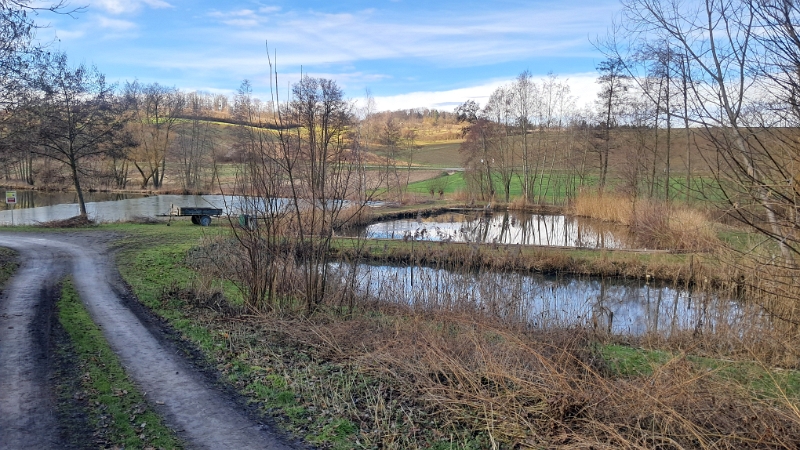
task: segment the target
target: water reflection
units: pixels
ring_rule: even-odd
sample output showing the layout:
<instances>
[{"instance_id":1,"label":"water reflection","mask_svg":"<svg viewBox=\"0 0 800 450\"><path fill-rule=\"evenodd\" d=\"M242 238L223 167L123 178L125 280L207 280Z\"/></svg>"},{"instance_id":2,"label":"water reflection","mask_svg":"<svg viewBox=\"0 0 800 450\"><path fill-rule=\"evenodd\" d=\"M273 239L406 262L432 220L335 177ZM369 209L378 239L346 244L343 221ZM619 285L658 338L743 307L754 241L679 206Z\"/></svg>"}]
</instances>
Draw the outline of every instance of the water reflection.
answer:
<instances>
[{"instance_id":1,"label":"water reflection","mask_svg":"<svg viewBox=\"0 0 800 450\"><path fill-rule=\"evenodd\" d=\"M626 228L593 220L560 215L545 215L510 212L484 215L467 215L456 213L448 213L427 218L392 220L373 224L367 227L367 236L373 238L403 239L533 245L556 246L588 248L630 248Z\"/></svg>"},{"instance_id":2,"label":"water reflection","mask_svg":"<svg viewBox=\"0 0 800 450\"><path fill-rule=\"evenodd\" d=\"M516 321L523 320L535 327L587 326L617 334L638 336L648 333L657 333L666 336L678 331L703 331L723 324L732 325L742 319L744 312L736 303L720 299L714 294L688 291L641 281L565 277L561 278L538 275L524 275L513 273L497 273L463 274L440 269L413 267L376 266L363 264L355 266L355 282L357 290L372 297L410 304L422 308L456 308L460 305L474 305L496 316ZM342 278L352 274L352 266L338 264L334 266Z\"/></svg>"},{"instance_id":3,"label":"water reflection","mask_svg":"<svg viewBox=\"0 0 800 450\"><path fill-rule=\"evenodd\" d=\"M49 192L29 190L15 190L16 194L17 204L13 206L3 202L0 210L10 210L12 207L18 210L23 209L56 205L63 204L78 204L78 197L76 192ZM85 202L97 202L116 201L134 198L139 198L145 196L140 194L87 192L85 192L84 196Z\"/></svg>"},{"instance_id":4,"label":"water reflection","mask_svg":"<svg viewBox=\"0 0 800 450\"><path fill-rule=\"evenodd\" d=\"M105 194L109 195L120 195L124 198L105 198L93 195L86 197L87 201L86 206L89 217L99 222L114 222L131 220L137 217L151 217L168 213L172 205L200 207L210 207L221 208L227 212L232 210L234 201L231 196L211 195L161 195L148 197L125 194ZM13 225L27 225L57 220L64 220L79 214L79 208L76 197L74 202L69 201L77 194L63 193L38 193L50 195L44 202L50 202L50 206L38 206L37 202L43 201L35 195L31 201L24 204L37 206L22 208L18 205L13 211ZM7 209L0 212L0 225L12 225L12 211ZM17 198L23 192L27 195L27 191L17 191Z\"/></svg>"},{"instance_id":5,"label":"water reflection","mask_svg":"<svg viewBox=\"0 0 800 450\"><path fill-rule=\"evenodd\" d=\"M87 212L90 218L98 222L115 222L126 221L139 217L153 217L169 213L172 205L184 207L210 207L222 209L224 214L238 215L243 212L260 215L270 212L286 211L293 204L291 200L283 198L266 199L255 197L212 195L165 195L149 196L130 194L111 194L87 193L85 197ZM13 209L4 203L5 209L0 211L0 225L19 225L31 225L42 222L67 219L80 214L76 193L48 193L33 191L17 191L18 204ZM329 201L345 208L351 204L347 201ZM378 207L384 205L380 202L369 202L367 206ZM310 203L300 204L301 208L310 206Z\"/></svg>"}]
</instances>

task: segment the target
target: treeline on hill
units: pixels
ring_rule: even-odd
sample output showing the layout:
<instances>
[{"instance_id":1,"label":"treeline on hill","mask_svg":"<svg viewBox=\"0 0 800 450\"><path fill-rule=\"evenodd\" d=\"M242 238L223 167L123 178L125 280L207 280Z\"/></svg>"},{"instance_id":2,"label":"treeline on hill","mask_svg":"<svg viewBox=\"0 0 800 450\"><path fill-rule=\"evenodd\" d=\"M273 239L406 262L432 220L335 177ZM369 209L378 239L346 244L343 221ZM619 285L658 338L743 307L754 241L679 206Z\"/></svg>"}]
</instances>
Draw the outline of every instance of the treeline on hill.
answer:
<instances>
[{"instance_id":1,"label":"treeline on hill","mask_svg":"<svg viewBox=\"0 0 800 450\"><path fill-rule=\"evenodd\" d=\"M272 102L253 98L245 109L241 102L241 93L231 97L203 92L186 92L156 83L127 82L122 86L107 83L104 76L97 68L84 65L70 66L66 54L51 54L30 48L27 54L15 56L22 61L11 73L16 82L8 86L0 131L0 162L3 166L2 176L6 181L32 186L53 186L71 185L80 192L85 187L100 189L162 189L167 181L170 188L188 191L209 190L214 186L220 163L240 163L246 160L246 136L241 127L252 127L273 130L303 126L293 122L290 111L278 111ZM359 111L350 106L347 111L349 126L357 124L376 131L381 120L416 128L421 127L431 130L441 127L447 138L459 138L454 113L426 109L373 113L359 120ZM365 144L382 144L380 132L350 132L345 137L349 147L357 137ZM429 135L429 139L442 139L440 132ZM257 120L252 117L253 110L259 111Z\"/></svg>"},{"instance_id":2,"label":"treeline on hill","mask_svg":"<svg viewBox=\"0 0 800 450\"><path fill-rule=\"evenodd\" d=\"M600 91L594 104L578 107L567 82L554 75L538 80L525 70L512 82L495 90L483 106L469 100L456 109L457 119L463 126L464 141L460 147L468 190L482 200L495 200L508 203L516 196L526 203L553 203L554 199L574 199L581 189L592 187L604 190L611 189L626 196L664 200L718 200L718 184L712 179L714 154L712 131L697 126L696 117L685 118L687 92L678 89L679 80L653 79L636 81L627 71L631 69L619 59L608 59L598 66Z\"/></svg>"}]
</instances>

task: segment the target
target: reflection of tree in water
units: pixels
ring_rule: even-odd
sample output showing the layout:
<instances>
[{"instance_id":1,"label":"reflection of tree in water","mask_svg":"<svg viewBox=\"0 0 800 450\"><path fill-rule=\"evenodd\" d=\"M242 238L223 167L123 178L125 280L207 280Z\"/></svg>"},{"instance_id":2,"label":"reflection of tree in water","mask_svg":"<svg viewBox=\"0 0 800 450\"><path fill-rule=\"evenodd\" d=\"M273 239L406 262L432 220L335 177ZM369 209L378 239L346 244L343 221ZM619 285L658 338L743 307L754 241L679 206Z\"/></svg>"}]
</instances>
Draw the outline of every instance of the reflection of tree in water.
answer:
<instances>
[{"instance_id":1,"label":"reflection of tree in water","mask_svg":"<svg viewBox=\"0 0 800 450\"><path fill-rule=\"evenodd\" d=\"M423 267L402 267L358 265L360 283L359 290L376 294L379 301L405 302L415 307L452 308L473 308L506 320L527 323L528 327L544 328L587 326L603 332L631 335L644 335L650 333L668 336L680 331L699 332L722 325L731 326L744 319L744 311L739 311L735 304L709 293L699 293L651 283L610 279L559 277L488 272L476 273L463 273Z\"/></svg>"},{"instance_id":2,"label":"reflection of tree in water","mask_svg":"<svg viewBox=\"0 0 800 450\"><path fill-rule=\"evenodd\" d=\"M619 227L615 230L599 228L596 224L580 219L559 215L527 215L507 212L491 216L484 216L465 221L458 230L457 239L467 242L558 246L598 248L616 248L625 247L622 236L624 232Z\"/></svg>"},{"instance_id":3,"label":"reflection of tree in water","mask_svg":"<svg viewBox=\"0 0 800 450\"><path fill-rule=\"evenodd\" d=\"M77 192L45 192L30 190L16 190L16 195L17 203L13 205L6 204L3 200L3 210L9 210L13 207L15 210L57 205L64 204L78 204ZM87 202L117 201L132 198L141 197L137 195L114 193L87 192L84 194Z\"/></svg>"},{"instance_id":4,"label":"reflection of tree in water","mask_svg":"<svg viewBox=\"0 0 800 450\"><path fill-rule=\"evenodd\" d=\"M601 330L605 332L611 333L613 328L614 312L605 305L606 295L606 283L604 279L600 283L600 289L596 299L591 308L591 324L595 330Z\"/></svg>"},{"instance_id":5,"label":"reflection of tree in water","mask_svg":"<svg viewBox=\"0 0 800 450\"><path fill-rule=\"evenodd\" d=\"M373 237L400 239L420 239L476 243L537 245L594 248L626 248L626 229L589 220L559 215L543 215L505 212L496 214L467 216L450 213L423 219L419 217L415 220L401 220L389 221L372 225L367 229L367 234Z\"/></svg>"}]
</instances>

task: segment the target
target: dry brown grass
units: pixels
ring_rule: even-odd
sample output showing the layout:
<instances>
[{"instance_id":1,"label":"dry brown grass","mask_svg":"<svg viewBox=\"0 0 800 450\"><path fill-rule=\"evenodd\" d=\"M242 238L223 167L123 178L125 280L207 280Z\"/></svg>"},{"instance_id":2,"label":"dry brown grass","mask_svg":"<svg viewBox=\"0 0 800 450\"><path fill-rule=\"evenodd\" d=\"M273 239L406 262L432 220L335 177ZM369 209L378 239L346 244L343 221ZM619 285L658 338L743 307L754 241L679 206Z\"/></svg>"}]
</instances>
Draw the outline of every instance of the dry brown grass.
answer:
<instances>
[{"instance_id":1,"label":"dry brown grass","mask_svg":"<svg viewBox=\"0 0 800 450\"><path fill-rule=\"evenodd\" d=\"M592 218L604 221L620 223L620 224L629 225L634 209L634 201L628 196L612 193L605 193L592 190L586 190L579 193L571 205L571 212L575 215Z\"/></svg>"},{"instance_id":2,"label":"dry brown grass","mask_svg":"<svg viewBox=\"0 0 800 450\"><path fill-rule=\"evenodd\" d=\"M668 249L686 251L710 251L720 246L713 224L703 212L683 206L671 205L660 202L646 201L638 201L629 224L638 244L647 248Z\"/></svg>"},{"instance_id":3,"label":"dry brown grass","mask_svg":"<svg viewBox=\"0 0 800 450\"><path fill-rule=\"evenodd\" d=\"M778 401L758 397L741 386L678 354L648 375L622 376L614 373L593 349L594 335L583 329L536 331L510 326L470 313L414 311L397 305L386 305L344 318L333 315L316 316L310 320L274 316L232 321L224 318L210 319L207 324L226 337L229 357L257 367L265 367L291 385L298 403L327 416L345 418L359 427L359 442L367 448L426 448L436 442L468 442L479 448L663 448L727 448L796 448L800 425L795 400ZM239 379L242 388L262 376L257 374L251 379Z\"/></svg>"},{"instance_id":4,"label":"dry brown grass","mask_svg":"<svg viewBox=\"0 0 800 450\"><path fill-rule=\"evenodd\" d=\"M686 355L690 354L722 359L757 359L769 364L797 365L796 335L774 326L771 319L741 305L719 312L720 316L742 314L731 326L705 322L692 329L665 335L653 333L628 342L674 350L673 356L647 373L619 374L600 351L608 336L591 328L565 327L553 324L532 327L518 321L519 316L498 314L487 296L478 304L468 296L476 288L462 285L456 294L438 278L429 285L418 277L415 300L410 304L386 288L371 296L354 294L355 303L343 302L348 284L337 276L324 303L312 317L300 317L292 307L298 281L291 278L293 258L280 263L287 275L278 290L287 297L286 307L250 317L219 304L219 297L202 285L200 299L189 299L185 291L168 293L185 301L193 316L211 329L211 335L226 337L216 360L246 394L265 402L255 385L289 386L297 404L310 411L309 418L322 426L343 418L359 428L354 438L365 448L427 448L436 443L456 443L456 447L491 448L733 448L797 448L796 436L800 436L800 416L797 397L766 396ZM485 264L487 256L478 247L462 246L454 259ZM254 369L245 373L238 371L242 363ZM499 294L497 303L514 301ZM450 248L432 244L430 250ZM713 304L697 306L712 311ZM299 421L308 427L309 417Z\"/></svg>"},{"instance_id":5,"label":"dry brown grass","mask_svg":"<svg viewBox=\"0 0 800 450\"><path fill-rule=\"evenodd\" d=\"M720 277L715 267L705 263L705 258L698 257L694 258L662 254L657 254L644 258L638 252L551 249L545 248L523 248L513 245L480 245L465 243L417 242L412 245L396 242L376 241L357 248L352 248L344 242L332 249L335 257L350 260L367 260L381 263L419 265L456 270L460 270L557 274L568 274L643 279L647 278L675 283L706 279L713 283L719 283Z\"/></svg>"},{"instance_id":6,"label":"dry brown grass","mask_svg":"<svg viewBox=\"0 0 800 450\"><path fill-rule=\"evenodd\" d=\"M633 199L628 196L612 193L598 193L594 191L583 191L577 196L570 209L572 214L600 220L629 225L638 245L646 248L685 251L709 251L719 247L720 243L713 223L706 212L686 206L645 199Z\"/></svg>"},{"instance_id":7,"label":"dry brown grass","mask_svg":"<svg viewBox=\"0 0 800 450\"><path fill-rule=\"evenodd\" d=\"M373 208L366 206L353 205L342 209L337 215L337 219L333 226L334 229L358 227L365 226L372 222L375 214Z\"/></svg>"},{"instance_id":8,"label":"dry brown grass","mask_svg":"<svg viewBox=\"0 0 800 450\"><path fill-rule=\"evenodd\" d=\"M524 197L520 196L514 198L508 207L508 209L513 210L524 210L529 209L530 205L529 203L525 201Z\"/></svg>"},{"instance_id":9,"label":"dry brown grass","mask_svg":"<svg viewBox=\"0 0 800 450\"><path fill-rule=\"evenodd\" d=\"M97 226L96 222L90 219L85 215L79 215L67 219L44 222L40 222L36 224L37 227L46 228L80 228Z\"/></svg>"}]
</instances>

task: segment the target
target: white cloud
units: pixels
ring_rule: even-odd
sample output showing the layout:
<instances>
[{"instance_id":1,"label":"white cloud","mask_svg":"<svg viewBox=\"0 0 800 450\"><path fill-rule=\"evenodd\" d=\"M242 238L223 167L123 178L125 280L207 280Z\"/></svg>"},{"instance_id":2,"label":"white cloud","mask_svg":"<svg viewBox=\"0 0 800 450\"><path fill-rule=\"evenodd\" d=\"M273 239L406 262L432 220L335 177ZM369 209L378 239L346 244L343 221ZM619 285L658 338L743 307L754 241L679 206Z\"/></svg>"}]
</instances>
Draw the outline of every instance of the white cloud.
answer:
<instances>
[{"instance_id":1,"label":"white cloud","mask_svg":"<svg viewBox=\"0 0 800 450\"><path fill-rule=\"evenodd\" d=\"M78 39L86 35L86 31L82 29L72 30L59 29L55 31L55 38L59 40L69 40Z\"/></svg>"},{"instance_id":2,"label":"white cloud","mask_svg":"<svg viewBox=\"0 0 800 450\"><path fill-rule=\"evenodd\" d=\"M106 29L110 29L114 31L126 31L131 30L137 28L136 24L132 22L124 20L112 19L104 17L99 17L98 20L99 26Z\"/></svg>"},{"instance_id":3,"label":"white cloud","mask_svg":"<svg viewBox=\"0 0 800 450\"><path fill-rule=\"evenodd\" d=\"M230 20L226 20L222 23L235 27L240 28L251 28L256 27L262 23L255 19L232 19Z\"/></svg>"},{"instance_id":4,"label":"white cloud","mask_svg":"<svg viewBox=\"0 0 800 450\"><path fill-rule=\"evenodd\" d=\"M247 9L240 9L242 10L228 11L230 12L213 11L209 13L210 16L215 17L227 18L230 17L252 17L256 14L253 10Z\"/></svg>"},{"instance_id":5,"label":"white cloud","mask_svg":"<svg viewBox=\"0 0 800 450\"><path fill-rule=\"evenodd\" d=\"M141 2L146 4L152 8L157 9L167 8L171 8L174 6L163 0L140 0L143 1Z\"/></svg>"},{"instance_id":6,"label":"white cloud","mask_svg":"<svg viewBox=\"0 0 800 450\"><path fill-rule=\"evenodd\" d=\"M511 83L513 79L497 80L474 86L449 90L416 92L391 96L375 96L376 108L381 111L388 110L408 109L420 107L443 110L451 110L468 100L472 100L484 106L492 92L499 87ZM580 74L564 75L557 77L569 84L571 93L576 99L576 104L579 108L590 105L597 96L598 88L596 82L597 73L578 73ZM545 77L534 77L536 81L541 81Z\"/></svg>"},{"instance_id":7,"label":"white cloud","mask_svg":"<svg viewBox=\"0 0 800 450\"><path fill-rule=\"evenodd\" d=\"M112 14L118 14L129 13L137 11L144 5L148 6L155 9L170 8L173 6L172 5L162 0L93 0L91 4Z\"/></svg>"},{"instance_id":8,"label":"white cloud","mask_svg":"<svg viewBox=\"0 0 800 450\"><path fill-rule=\"evenodd\" d=\"M220 19L223 24L239 29L246 28L253 28L258 26L262 23L266 21L266 19L258 15L255 11L248 9L242 9L227 12L217 11L213 11L208 14L211 17Z\"/></svg>"},{"instance_id":9,"label":"white cloud","mask_svg":"<svg viewBox=\"0 0 800 450\"><path fill-rule=\"evenodd\" d=\"M253 22L246 22L246 30L241 27L242 23L231 21L236 16L241 17L246 12L248 18L264 23L269 19L266 15L251 10L214 13L222 25L235 28L218 34L231 42L258 42L267 39L286 56L283 62L292 65L339 64L355 61L400 58L405 59L414 58L433 61L438 65L453 66L469 66L477 64L488 64L534 57L565 57L587 52L589 34L605 32L606 22L597 18L611 17L613 10L609 3L602 2L598 4L542 8L542 6L480 14L466 12L432 18L416 16L410 21L408 17L383 15L380 11L368 10L349 13L327 14L310 11L292 11L271 15L270 26L259 29Z\"/></svg>"},{"instance_id":10,"label":"white cloud","mask_svg":"<svg viewBox=\"0 0 800 450\"><path fill-rule=\"evenodd\" d=\"M504 81L496 81L480 85L464 88L440 91L431 91L415 92L391 96L375 96L376 107L379 111L390 110L407 109L421 107L444 110L452 110L460 104L468 100L473 100L481 104L485 103L491 93L498 87L506 83Z\"/></svg>"}]
</instances>

